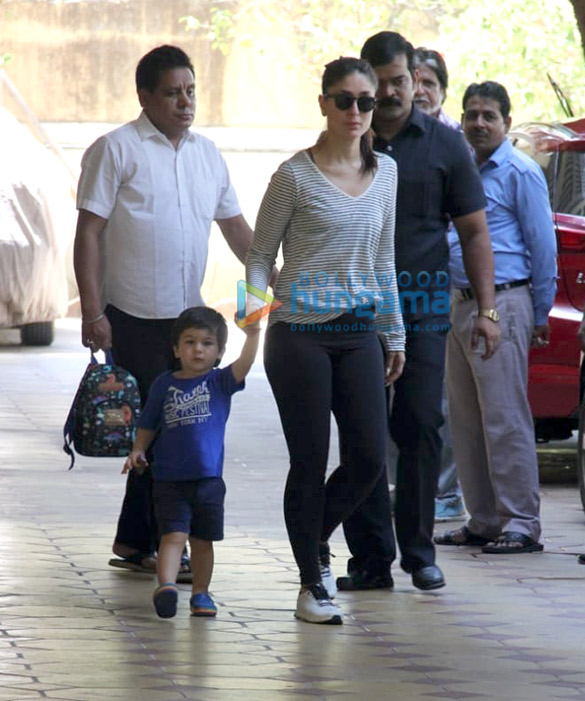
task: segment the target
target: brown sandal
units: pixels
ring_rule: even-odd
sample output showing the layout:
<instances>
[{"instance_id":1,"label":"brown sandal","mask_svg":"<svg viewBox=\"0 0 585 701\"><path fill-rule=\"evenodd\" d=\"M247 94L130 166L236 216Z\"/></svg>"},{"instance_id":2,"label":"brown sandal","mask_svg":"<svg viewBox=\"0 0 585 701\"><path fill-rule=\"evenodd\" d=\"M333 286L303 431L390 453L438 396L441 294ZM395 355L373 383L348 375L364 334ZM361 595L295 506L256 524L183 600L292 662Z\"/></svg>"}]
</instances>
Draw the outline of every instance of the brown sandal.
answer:
<instances>
[{"instance_id":1,"label":"brown sandal","mask_svg":"<svg viewBox=\"0 0 585 701\"><path fill-rule=\"evenodd\" d=\"M542 552L544 548L543 544L538 542L526 535L518 532L514 532L506 531L493 541L483 547L481 552L489 554L506 554L529 553Z\"/></svg>"}]
</instances>

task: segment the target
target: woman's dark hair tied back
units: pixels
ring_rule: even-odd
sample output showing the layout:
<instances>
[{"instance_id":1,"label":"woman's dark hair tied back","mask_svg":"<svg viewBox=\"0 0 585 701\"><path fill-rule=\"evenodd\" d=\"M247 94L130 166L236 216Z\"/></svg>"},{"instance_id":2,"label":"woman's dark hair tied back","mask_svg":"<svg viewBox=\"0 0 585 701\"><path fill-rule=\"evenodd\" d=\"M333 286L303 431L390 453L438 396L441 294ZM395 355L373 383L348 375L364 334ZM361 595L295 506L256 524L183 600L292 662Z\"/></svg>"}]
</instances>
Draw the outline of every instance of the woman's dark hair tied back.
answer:
<instances>
[{"instance_id":1,"label":"woman's dark hair tied back","mask_svg":"<svg viewBox=\"0 0 585 701\"><path fill-rule=\"evenodd\" d=\"M322 94L327 96L329 88L347 76L357 72L365 76L371 83L375 91L378 84L376 75L371 65L364 59L353 57L340 57L326 64L322 79ZM360 151L362 163L361 172L366 173L376 170L377 165L377 159L372 147L373 145L373 139L371 133L368 132L360 138Z\"/></svg>"},{"instance_id":2,"label":"woman's dark hair tied back","mask_svg":"<svg viewBox=\"0 0 585 701\"><path fill-rule=\"evenodd\" d=\"M362 166L361 171L364 173L375 171L377 167L377 160L376 155L373 149L373 133L371 129L360 137L360 151L362 162Z\"/></svg>"},{"instance_id":3,"label":"woman's dark hair tied back","mask_svg":"<svg viewBox=\"0 0 585 701\"><path fill-rule=\"evenodd\" d=\"M375 88L377 87L377 78L375 73L369 63L363 59L352 57L340 57L326 64L322 79L322 93L327 94L328 88L352 73L358 72L366 76L372 83Z\"/></svg>"}]
</instances>

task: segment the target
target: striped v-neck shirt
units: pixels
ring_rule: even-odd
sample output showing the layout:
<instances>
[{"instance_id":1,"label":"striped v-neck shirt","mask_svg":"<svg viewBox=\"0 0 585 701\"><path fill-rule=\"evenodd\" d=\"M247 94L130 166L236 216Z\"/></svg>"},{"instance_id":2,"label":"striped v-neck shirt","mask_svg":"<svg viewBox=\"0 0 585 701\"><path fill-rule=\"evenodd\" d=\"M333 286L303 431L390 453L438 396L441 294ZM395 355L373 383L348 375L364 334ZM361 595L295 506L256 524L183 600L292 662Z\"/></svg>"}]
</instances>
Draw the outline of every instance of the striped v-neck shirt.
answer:
<instances>
[{"instance_id":1,"label":"striped v-neck shirt","mask_svg":"<svg viewBox=\"0 0 585 701\"><path fill-rule=\"evenodd\" d=\"M335 186L314 164L305 150L281 164L273 176L263 199L258 215L253 243L247 257L247 281L264 292L281 244L284 262L276 285L275 296L283 305L270 313L269 324L284 322L300 325L318 325L332 320L353 309L359 310L376 304L375 323L387 350L404 350L405 337L399 303L394 260L394 240L397 170L395 162L385 154L377 154L378 167L368 188L360 196L351 196ZM373 320L364 317L364 322L372 324Z\"/></svg>"}]
</instances>

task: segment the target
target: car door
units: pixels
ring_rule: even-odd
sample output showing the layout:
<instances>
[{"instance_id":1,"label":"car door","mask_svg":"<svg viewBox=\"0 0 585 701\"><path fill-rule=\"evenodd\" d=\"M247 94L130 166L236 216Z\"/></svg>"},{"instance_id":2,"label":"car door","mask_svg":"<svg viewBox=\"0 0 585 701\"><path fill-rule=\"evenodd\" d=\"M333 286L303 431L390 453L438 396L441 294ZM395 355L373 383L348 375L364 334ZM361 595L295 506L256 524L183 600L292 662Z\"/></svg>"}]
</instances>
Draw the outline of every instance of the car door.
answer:
<instances>
[{"instance_id":1,"label":"car door","mask_svg":"<svg viewBox=\"0 0 585 701\"><path fill-rule=\"evenodd\" d=\"M567 299L575 310L581 312L585 305L585 140L581 138L561 143L554 159L555 175L555 183L553 197L553 208L558 244L559 276L567 294Z\"/></svg>"}]
</instances>

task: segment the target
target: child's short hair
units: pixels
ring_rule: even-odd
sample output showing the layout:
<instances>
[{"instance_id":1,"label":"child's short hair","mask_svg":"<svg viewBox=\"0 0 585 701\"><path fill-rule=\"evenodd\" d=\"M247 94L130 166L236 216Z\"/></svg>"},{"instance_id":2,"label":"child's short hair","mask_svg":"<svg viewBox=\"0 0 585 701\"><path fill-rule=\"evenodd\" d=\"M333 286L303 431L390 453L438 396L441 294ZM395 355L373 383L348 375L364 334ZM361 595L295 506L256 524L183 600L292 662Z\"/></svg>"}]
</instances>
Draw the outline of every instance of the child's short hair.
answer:
<instances>
[{"instance_id":1,"label":"child's short hair","mask_svg":"<svg viewBox=\"0 0 585 701\"><path fill-rule=\"evenodd\" d=\"M200 306L188 308L182 312L173 325L171 332L171 339L174 347L178 346L179 340L182 333L189 328L206 329L212 332L216 335L218 345L220 353L224 352L227 341L228 330L225 318L218 312L210 307ZM215 364L219 364L219 357Z\"/></svg>"}]
</instances>

